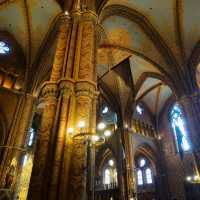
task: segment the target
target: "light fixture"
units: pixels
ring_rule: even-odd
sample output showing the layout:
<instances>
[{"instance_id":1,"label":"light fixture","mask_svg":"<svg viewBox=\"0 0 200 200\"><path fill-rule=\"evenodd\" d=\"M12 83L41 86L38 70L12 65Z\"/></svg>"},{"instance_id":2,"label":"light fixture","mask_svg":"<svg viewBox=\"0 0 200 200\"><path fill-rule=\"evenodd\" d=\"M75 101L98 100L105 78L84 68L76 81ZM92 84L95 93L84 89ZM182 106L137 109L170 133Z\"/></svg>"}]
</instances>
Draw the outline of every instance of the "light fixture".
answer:
<instances>
[{"instance_id":1,"label":"light fixture","mask_svg":"<svg viewBox=\"0 0 200 200\"><path fill-rule=\"evenodd\" d=\"M70 126L67 130L67 132L71 135L73 133L74 129L71 127Z\"/></svg>"},{"instance_id":2,"label":"light fixture","mask_svg":"<svg viewBox=\"0 0 200 200\"><path fill-rule=\"evenodd\" d=\"M67 10L63 13L65 13L65 15L69 15L69 12Z\"/></svg>"},{"instance_id":3,"label":"light fixture","mask_svg":"<svg viewBox=\"0 0 200 200\"><path fill-rule=\"evenodd\" d=\"M83 121L79 121L78 126L80 128L84 128L85 126L85 122Z\"/></svg>"},{"instance_id":4,"label":"light fixture","mask_svg":"<svg viewBox=\"0 0 200 200\"><path fill-rule=\"evenodd\" d=\"M97 127L99 131L100 130L103 130L106 126L104 122L100 122Z\"/></svg>"},{"instance_id":5,"label":"light fixture","mask_svg":"<svg viewBox=\"0 0 200 200\"><path fill-rule=\"evenodd\" d=\"M108 161L109 166L112 166L110 167L114 166L114 161L112 159Z\"/></svg>"},{"instance_id":6,"label":"light fixture","mask_svg":"<svg viewBox=\"0 0 200 200\"><path fill-rule=\"evenodd\" d=\"M92 137L92 141L95 142L99 141L100 139L100 137L96 135L93 135Z\"/></svg>"},{"instance_id":7,"label":"light fixture","mask_svg":"<svg viewBox=\"0 0 200 200\"><path fill-rule=\"evenodd\" d=\"M124 126L127 130L128 128L128 124L125 124Z\"/></svg>"},{"instance_id":8,"label":"light fixture","mask_svg":"<svg viewBox=\"0 0 200 200\"><path fill-rule=\"evenodd\" d=\"M191 181L192 179L192 177L191 176L187 176L186 179L187 181Z\"/></svg>"},{"instance_id":9,"label":"light fixture","mask_svg":"<svg viewBox=\"0 0 200 200\"><path fill-rule=\"evenodd\" d=\"M110 137L112 133L110 130L105 130L104 133L105 138L106 137Z\"/></svg>"},{"instance_id":10,"label":"light fixture","mask_svg":"<svg viewBox=\"0 0 200 200\"><path fill-rule=\"evenodd\" d=\"M162 139L160 135L158 135L158 140L161 140Z\"/></svg>"},{"instance_id":11,"label":"light fixture","mask_svg":"<svg viewBox=\"0 0 200 200\"><path fill-rule=\"evenodd\" d=\"M199 176L197 175L195 175L193 179L195 180L193 181L195 181L199 180Z\"/></svg>"},{"instance_id":12,"label":"light fixture","mask_svg":"<svg viewBox=\"0 0 200 200\"><path fill-rule=\"evenodd\" d=\"M109 107L105 106L102 111L103 114L106 114L108 112L108 108Z\"/></svg>"}]
</instances>

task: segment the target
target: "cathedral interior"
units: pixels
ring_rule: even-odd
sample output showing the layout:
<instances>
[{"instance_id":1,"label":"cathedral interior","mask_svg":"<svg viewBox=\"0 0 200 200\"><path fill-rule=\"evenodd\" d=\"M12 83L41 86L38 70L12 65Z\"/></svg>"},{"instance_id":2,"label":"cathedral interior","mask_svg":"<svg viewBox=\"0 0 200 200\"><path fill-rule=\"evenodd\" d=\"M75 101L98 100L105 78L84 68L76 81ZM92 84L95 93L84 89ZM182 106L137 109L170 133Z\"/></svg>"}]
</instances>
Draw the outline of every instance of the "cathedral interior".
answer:
<instances>
[{"instance_id":1,"label":"cathedral interior","mask_svg":"<svg viewBox=\"0 0 200 200\"><path fill-rule=\"evenodd\" d=\"M200 0L0 0L0 200L137 200L200 200L200 58Z\"/></svg>"}]
</instances>

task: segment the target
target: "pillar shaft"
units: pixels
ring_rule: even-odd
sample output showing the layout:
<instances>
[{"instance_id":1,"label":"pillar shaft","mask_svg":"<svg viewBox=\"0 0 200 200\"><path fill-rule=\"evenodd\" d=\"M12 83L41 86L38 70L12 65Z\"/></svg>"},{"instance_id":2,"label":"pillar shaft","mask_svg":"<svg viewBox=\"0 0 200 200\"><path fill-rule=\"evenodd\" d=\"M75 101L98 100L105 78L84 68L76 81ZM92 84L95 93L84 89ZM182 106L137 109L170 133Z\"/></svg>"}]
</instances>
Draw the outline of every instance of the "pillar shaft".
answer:
<instances>
[{"instance_id":1,"label":"pillar shaft","mask_svg":"<svg viewBox=\"0 0 200 200\"><path fill-rule=\"evenodd\" d=\"M54 136L52 132L53 128L53 124L55 117L57 102L56 94L57 88L55 84L47 84L45 87L45 91L47 91L48 95L46 98L46 104L44 109L42 118L41 122L41 126L39 132L38 138L35 155L34 158L34 162L32 174L29 191L29 199L37 199L46 198L46 193L48 182L49 172L49 168L48 164L50 157L50 145L52 142Z\"/></svg>"},{"instance_id":2,"label":"pillar shaft","mask_svg":"<svg viewBox=\"0 0 200 200\"><path fill-rule=\"evenodd\" d=\"M95 97L96 93L95 54L95 30L96 16L92 11L86 10L80 13L80 0L74 1L71 19L66 20L65 17L59 28L56 52L50 80L43 88L42 94L46 99L46 105L43 112L41 127L38 139L29 193L29 199L63 199L78 200L86 197L86 163L87 157L86 146L86 137L94 132L96 112L96 104ZM79 137L81 130L77 128L78 121L84 121L86 126L81 136ZM72 136L67 133L67 128L74 128L74 132ZM68 25L65 24L67 20Z\"/></svg>"},{"instance_id":3,"label":"pillar shaft","mask_svg":"<svg viewBox=\"0 0 200 200\"><path fill-rule=\"evenodd\" d=\"M69 16L61 15L59 21L59 25L57 37L57 46L56 50L51 74L50 81L46 83L42 90L41 95L45 100L45 107L43 113L36 149L32 175L30 184L29 195L29 199L46 199L48 195L48 189L50 174L51 172L52 158L54 154L54 146L56 138L57 133L55 132L56 130L57 124L54 123L58 121L57 118L59 111L60 101L58 101L58 82L61 78L63 74L65 64L68 50L69 39L71 27L70 22L71 22ZM61 139L58 137L58 141Z\"/></svg>"},{"instance_id":4,"label":"pillar shaft","mask_svg":"<svg viewBox=\"0 0 200 200\"><path fill-rule=\"evenodd\" d=\"M200 134L199 128L200 114L200 96L198 93L194 93L194 94L186 96L181 97L179 100L179 102L182 106L185 114L187 118L188 123L187 124L188 126L190 139L192 144L192 148L196 163L195 163L198 169L198 173L200 173L200 144L199 140Z\"/></svg>"}]
</instances>

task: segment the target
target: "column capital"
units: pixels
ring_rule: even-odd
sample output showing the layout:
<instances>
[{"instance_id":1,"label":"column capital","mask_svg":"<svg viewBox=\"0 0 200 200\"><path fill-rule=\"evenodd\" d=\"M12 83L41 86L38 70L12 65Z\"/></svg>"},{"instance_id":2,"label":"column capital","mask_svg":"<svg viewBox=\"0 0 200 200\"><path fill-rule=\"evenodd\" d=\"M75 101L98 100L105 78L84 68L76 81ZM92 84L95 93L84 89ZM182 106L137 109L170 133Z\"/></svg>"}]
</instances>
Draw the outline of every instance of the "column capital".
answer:
<instances>
[{"instance_id":1,"label":"column capital","mask_svg":"<svg viewBox=\"0 0 200 200\"><path fill-rule=\"evenodd\" d=\"M56 97L57 95L57 88L58 90L57 83L55 82L50 81L46 82L41 90L41 97Z\"/></svg>"},{"instance_id":2,"label":"column capital","mask_svg":"<svg viewBox=\"0 0 200 200\"><path fill-rule=\"evenodd\" d=\"M78 80L75 86L76 97L77 96L87 96L92 99L95 97L96 93L96 83L92 82L93 81L81 80L82 81Z\"/></svg>"},{"instance_id":3,"label":"column capital","mask_svg":"<svg viewBox=\"0 0 200 200\"><path fill-rule=\"evenodd\" d=\"M91 21L91 20L95 22L97 22L97 18L98 18L97 14L93 11L88 9L85 9L82 13L83 19L82 17L82 21Z\"/></svg>"},{"instance_id":4,"label":"column capital","mask_svg":"<svg viewBox=\"0 0 200 200\"><path fill-rule=\"evenodd\" d=\"M71 15L70 14L62 13L59 17L58 21L61 23L68 24L66 23L71 23L72 21Z\"/></svg>"},{"instance_id":5,"label":"column capital","mask_svg":"<svg viewBox=\"0 0 200 200\"><path fill-rule=\"evenodd\" d=\"M59 90L62 94L64 97L68 97L72 95L74 92L74 81L71 79L61 79L58 84Z\"/></svg>"}]
</instances>

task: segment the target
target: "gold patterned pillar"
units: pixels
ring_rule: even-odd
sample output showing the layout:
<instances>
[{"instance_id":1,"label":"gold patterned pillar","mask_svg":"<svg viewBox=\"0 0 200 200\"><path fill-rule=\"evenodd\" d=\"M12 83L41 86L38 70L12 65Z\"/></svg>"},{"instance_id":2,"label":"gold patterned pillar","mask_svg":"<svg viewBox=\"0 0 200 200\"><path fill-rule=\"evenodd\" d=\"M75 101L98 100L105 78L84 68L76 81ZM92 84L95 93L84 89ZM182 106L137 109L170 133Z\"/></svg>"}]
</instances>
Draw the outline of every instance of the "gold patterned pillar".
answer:
<instances>
[{"instance_id":1,"label":"gold patterned pillar","mask_svg":"<svg viewBox=\"0 0 200 200\"><path fill-rule=\"evenodd\" d=\"M54 144L56 136L57 116L59 112L58 110L60 101L58 103L58 82L64 72L64 68L66 60L66 55L68 51L68 47L70 35L71 25L71 20L69 16L63 14L60 16L59 23L59 27L57 37L57 46L55 54L54 61L52 69L50 81L46 82L41 92L41 96L45 98L45 107L44 109L40 128L38 138L35 155L33 169L28 197L30 199L46 199L48 194L47 189L48 191L49 180L51 169L51 163L53 155L54 148Z\"/></svg>"},{"instance_id":2,"label":"gold patterned pillar","mask_svg":"<svg viewBox=\"0 0 200 200\"><path fill-rule=\"evenodd\" d=\"M129 130L127 126L125 129L124 127L124 139L125 155L126 153L125 160L125 171L126 169L125 176L125 181L126 179L125 188L126 194L125 199L129 199L134 197L135 199L134 193L135 195L135 190L134 183L135 185L134 168L134 158L132 148L131 136Z\"/></svg>"},{"instance_id":3,"label":"gold patterned pillar","mask_svg":"<svg viewBox=\"0 0 200 200\"><path fill-rule=\"evenodd\" d=\"M37 143L36 150L34 158L34 162L31 180L29 190L28 199L39 199L46 198L46 192L46 188L48 184L47 181L48 181L47 176L48 178L49 172L48 164L50 157L50 152L49 148L54 136L52 131L53 129L53 124L55 117L57 102L57 85L54 83L49 83L51 82L47 83L43 89L43 95L45 96L46 102L41 122L41 126L39 130Z\"/></svg>"},{"instance_id":4,"label":"gold patterned pillar","mask_svg":"<svg viewBox=\"0 0 200 200\"><path fill-rule=\"evenodd\" d=\"M72 153L70 169L70 178L69 176L70 184L68 190L68 196L70 200L86 199L87 197L86 185L87 179L86 168L87 170L87 144L88 144L86 140L88 136L93 134L96 121L95 122L96 108L96 104L95 97L96 93L95 54L95 30L96 16L94 12L86 9L83 12L79 22L79 29L78 36L77 40L79 40L76 53L75 67L76 67L73 74L76 81L75 88L76 101L75 118L75 124L76 130L75 134L72 139ZM83 130L76 128L80 121L85 121L85 126Z\"/></svg>"},{"instance_id":5,"label":"gold patterned pillar","mask_svg":"<svg viewBox=\"0 0 200 200\"><path fill-rule=\"evenodd\" d=\"M64 159L64 149L66 144L67 136L67 122L69 118L69 108L71 105L71 98L73 91L73 82L69 80L62 80L59 85L60 89L61 107L61 109L58 124L58 129L56 139L55 150L52 165L52 169L50 182L50 186L48 190L49 196L48 194L48 199L53 199L51 200L58 199L64 199L63 196L64 198L62 187L62 183L63 183L62 179L63 175L62 171L62 167Z\"/></svg>"}]
</instances>

